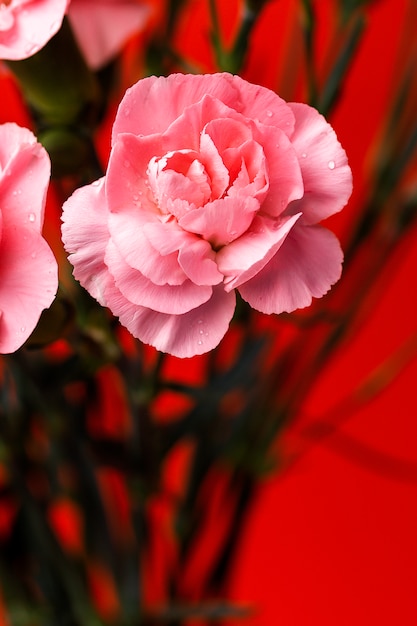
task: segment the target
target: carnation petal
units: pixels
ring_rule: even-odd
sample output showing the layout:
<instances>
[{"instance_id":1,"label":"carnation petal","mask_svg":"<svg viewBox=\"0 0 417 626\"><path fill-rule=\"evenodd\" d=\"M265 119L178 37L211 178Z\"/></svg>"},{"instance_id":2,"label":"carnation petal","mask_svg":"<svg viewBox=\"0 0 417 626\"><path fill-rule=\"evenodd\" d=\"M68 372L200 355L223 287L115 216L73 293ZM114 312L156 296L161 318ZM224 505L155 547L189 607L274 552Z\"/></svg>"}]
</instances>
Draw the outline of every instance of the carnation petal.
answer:
<instances>
[{"instance_id":1,"label":"carnation petal","mask_svg":"<svg viewBox=\"0 0 417 626\"><path fill-rule=\"evenodd\" d=\"M228 126L228 121L231 125L235 119L238 126L245 128L247 121L241 114L221 101L206 93L199 102L191 104L185 108L181 115L168 127L164 134L164 139L172 148L186 147L194 150L198 150L200 143L200 135L210 123L214 120L218 123L225 120L224 128ZM230 129L225 138L226 142L232 138L234 130Z\"/></svg>"},{"instance_id":2,"label":"carnation petal","mask_svg":"<svg viewBox=\"0 0 417 626\"><path fill-rule=\"evenodd\" d=\"M182 74L172 74L167 77L157 77L153 76L142 79L128 89L120 104L113 128L113 141L117 138L117 134L126 132L138 135L147 135L157 133L163 133L183 113L185 108L200 101L205 95L209 95L217 99L226 105L232 107L239 99L239 93L233 82L233 77L229 74L186 75ZM138 115L138 107L140 107L140 115Z\"/></svg>"},{"instance_id":3,"label":"carnation petal","mask_svg":"<svg viewBox=\"0 0 417 626\"><path fill-rule=\"evenodd\" d=\"M220 198L226 190L229 184L229 173L223 162L213 141L210 136L203 132L200 137L200 154L211 180L211 187L212 199Z\"/></svg>"},{"instance_id":4,"label":"carnation petal","mask_svg":"<svg viewBox=\"0 0 417 626\"><path fill-rule=\"evenodd\" d=\"M165 314L146 308L133 305L114 290L110 299L112 312L119 317L120 321L135 337L159 350L181 358L186 358L205 353L215 348L224 336L227 331L235 309L235 293L226 293L221 286L214 288L211 298L204 304L182 315Z\"/></svg>"},{"instance_id":5,"label":"carnation petal","mask_svg":"<svg viewBox=\"0 0 417 626\"><path fill-rule=\"evenodd\" d=\"M197 286L189 280L184 281L181 285L157 285L133 268L128 265L123 257L112 241L110 240L106 250L105 261L115 281L117 287L126 299L136 305L147 307L162 313L183 314L199 306L211 298L212 290L210 286Z\"/></svg>"},{"instance_id":6,"label":"carnation petal","mask_svg":"<svg viewBox=\"0 0 417 626\"><path fill-rule=\"evenodd\" d=\"M240 294L253 308L266 314L288 312L311 305L312 297L322 297L340 277L342 266L343 255L339 242L333 233L320 226L305 226L298 223L288 235L282 246L275 255L261 271L249 281L239 286Z\"/></svg>"},{"instance_id":7,"label":"carnation petal","mask_svg":"<svg viewBox=\"0 0 417 626\"><path fill-rule=\"evenodd\" d=\"M184 235L173 245L177 231L172 223L151 222L144 220L141 212L134 213L114 213L109 215L109 228L112 240L129 266L139 271L157 285L180 285L188 278L178 263L178 249L184 243Z\"/></svg>"},{"instance_id":8,"label":"carnation petal","mask_svg":"<svg viewBox=\"0 0 417 626\"><path fill-rule=\"evenodd\" d=\"M43 47L60 29L69 0L45 0L41 2L22 2L0 3L2 14L3 26L7 28L1 30L0 47L0 58L6 60L20 60L25 59L33 55Z\"/></svg>"},{"instance_id":9,"label":"carnation petal","mask_svg":"<svg viewBox=\"0 0 417 626\"><path fill-rule=\"evenodd\" d=\"M299 162L297 155L291 142L281 129L258 124L254 129L254 137L263 147L269 184L268 192L261 206L262 213L275 217L283 213L289 203L302 197L304 193L304 186Z\"/></svg>"},{"instance_id":10,"label":"carnation petal","mask_svg":"<svg viewBox=\"0 0 417 626\"><path fill-rule=\"evenodd\" d=\"M28 227L40 233L43 225L45 200L50 176L50 160L46 151L36 140L35 136L27 129L18 127L15 123L8 123L0 126L0 163L3 169L0 180L2 196L1 210L5 224ZM34 186L39 191L34 194Z\"/></svg>"},{"instance_id":11,"label":"carnation petal","mask_svg":"<svg viewBox=\"0 0 417 626\"><path fill-rule=\"evenodd\" d=\"M239 93L239 101L233 107L248 119L256 120L266 125L273 127L277 127L284 131L290 137L294 127L294 115L286 101L281 98L271 90L261 86L249 83L237 75L232 77L232 82Z\"/></svg>"},{"instance_id":12,"label":"carnation petal","mask_svg":"<svg viewBox=\"0 0 417 626\"><path fill-rule=\"evenodd\" d=\"M340 144L333 129L326 121L324 117L313 108L305 104L297 103L289 103L295 116L296 122L294 133L291 138L291 142L298 156L304 183L304 196L292 204L290 208L291 212L303 211L303 222L310 224L314 224L341 210L347 202L352 192L352 176L345 151Z\"/></svg>"},{"instance_id":13,"label":"carnation petal","mask_svg":"<svg viewBox=\"0 0 417 626\"><path fill-rule=\"evenodd\" d=\"M208 203L204 206L186 213L179 221L180 226L192 233L198 234L211 243L216 248L226 245L241 235L250 225L256 212L259 208L259 202L253 197L238 196L236 197L227 197Z\"/></svg>"},{"instance_id":14,"label":"carnation petal","mask_svg":"<svg viewBox=\"0 0 417 626\"><path fill-rule=\"evenodd\" d=\"M119 136L111 152L106 178L106 195L110 212L122 211L129 212L147 211L155 214L160 213L147 183L148 179L147 171L150 160L157 155L162 155L164 152L160 137L137 137L133 135L125 134Z\"/></svg>"},{"instance_id":15,"label":"carnation petal","mask_svg":"<svg viewBox=\"0 0 417 626\"><path fill-rule=\"evenodd\" d=\"M217 253L217 262L219 269L225 276L226 289L229 291L244 283L260 272L281 246L300 215L301 214L287 218L279 218L273 221L257 215L250 229L243 235Z\"/></svg>"},{"instance_id":16,"label":"carnation petal","mask_svg":"<svg viewBox=\"0 0 417 626\"><path fill-rule=\"evenodd\" d=\"M4 354L16 351L32 333L40 317L42 310L50 306L55 297L58 285L57 264L53 254L47 243L38 232L29 227L20 226L16 228L12 226L3 227L1 244L0 265L0 300L1 306L0 329L0 353Z\"/></svg>"},{"instance_id":17,"label":"carnation petal","mask_svg":"<svg viewBox=\"0 0 417 626\"><path fill-rule=\"evenodd\" d=\"M107 268L104 262L105 251L109 238L107 223L108 214L104 189L104 177L96 182L78 189L72 195L63 205L62 222L62 237L65 248L69 254L69 260L74 268L73 275L81 284L100 304L105 305L104 295L105 287L110 279Z\"/></svg>"},{"instance_id":18,"label":"carnation petal","mask_svg":"<svg viewBox=\"0 0 417 626\"><path fill-rule=\"evenodd\" d=\"M194 284L201 285L216 285L223 281L223 275L219 272L215 258L215 254L209 243L202 239L195 237L189 244L182 246L179 252L178 261L184 271Z\"/></svg>"},{"instance_id":19,"label":"carnation petal","mask_svg":"<svg viewBox=\"0 0 417 626\"><path fill-rule=\"evenodd\" d=\"M80 48L89 66L93 69L97 69L110 61L112 57L116 55L129 37L143 28L147 21L151 9L147 4L129 0L112 0L108 1L86 0L71 0L69 8L68 17Z\"/></svg>"}]
</instances>

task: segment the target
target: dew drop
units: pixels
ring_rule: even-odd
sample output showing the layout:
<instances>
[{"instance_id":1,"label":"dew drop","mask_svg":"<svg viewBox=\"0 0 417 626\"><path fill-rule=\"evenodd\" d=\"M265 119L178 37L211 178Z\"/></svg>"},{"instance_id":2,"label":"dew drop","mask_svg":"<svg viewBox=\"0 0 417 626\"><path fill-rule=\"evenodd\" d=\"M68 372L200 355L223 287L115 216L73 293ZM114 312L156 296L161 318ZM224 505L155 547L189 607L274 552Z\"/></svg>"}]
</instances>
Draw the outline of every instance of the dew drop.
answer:
<instances>
[{"instance_id":1,"label":"dew drop","mask_svg":"<svg viewBox=\"0 0 417 626\"><path fill-rule=\"evenodd\" d=\"M266 111L266 116L270 118L273 116L273 112L269 110Z\"/></svg>"},{"instance_id":2,"label":"dew drop","mask_svg":"<svg viewBox=\"0 0 417 626\"><path fill-rule=\"evenodd\" d=\"M124 159L124 165L127 169L128 168L130 167L130 162L126 159L125 161Z\"/></svg>"},{"instance_id":3,"label":"dew drop","mask_svg":"<svg viewBox=\"0 0 417 626\"><path fill-rule=\"evenodd\" d=\"M124 111L124 116L127 117L130 115L130 110L129 108L125 108Z\"/></svg>"},{"instance_id":4,"label":"dew drop","mask_svg":"<svg viewBox=\"0 0 417 626\"><path fill-rule=\"evenodd\" d=\"M36 252L32 252L31 254L31 258L34 259L36 258Z\"/></svg>"},{"instance_id":5,"label":"dew drop","mask_svg":"<svg viewBox=\"0 0 417 626\"><path fill-rule=\"evenodd\" d=\"M307 157L307 153L303 152L301 155L302 158L306 158Z\"/></svg>"},{"instance_id":6,"label":"dew drop","mask_svg":"<svg viewBox=\"0 0 417 626\"><path fill-rule=\"evenodd\" d=\"M335 161L333 160L331 160L328 162L328 166L330 170L334 170L335 168Z\"/></svg>"},{"instance_id":7,"label":"dew drop","mask_svg":"<svg viewBox=\"0 0 417 626\"><path fill-rule=\"evenodd\" d=\"M201 328L199 331L200 336L201 335L205 334L204 333L204 332Z\"/></svg>"},{"instance_id":8,"label":"dew drop","mask_svg":"<svg viewBox=\"0 0 417 626\"><path fill-rule=\"evenodd\" d=\"M34 213L29 213L28 218L31 223L35 222L36 217Z\"/></svg>"},{"instance_id":9,"label":"dew drop","mask_svg":"<svg viewBox=\"0 0 417 626\"><path fill-rule=\"evenodd\" d=\"M22 326L21 325L20 330L22 333L25 332L26 328L26 326Z\"/></svg>"},{"instance_id":10,"label":"dew drop","mask_svg":"<svg viewBox=\"0 0 417 626\"><path fill-rule=\"evenodd\" d=\"M200 318L197 322L198 324L202 324L203 322L202 318L201 320Z\"/></svg>"},{"instance_id":11,"label":"dew drop","mask_svg":"<svg viewBox=\"0 0 417 626\"><path fill-rule=\"evenodd\" d=\"M100 184L100 180L97 180L93 182L90 184L94 187L98 187Z\"/></svg>"},{"instance_id":12,"label":"dew drop","mask_svg":"<svg viewBox=\"0 0 417 626\"><path fill-rule=\"evenodd\" d=\"M203 341L202 340L198 340L197 344L198 342L198 345L202 345L203 343Z\"/></svg>"}]
</instances>

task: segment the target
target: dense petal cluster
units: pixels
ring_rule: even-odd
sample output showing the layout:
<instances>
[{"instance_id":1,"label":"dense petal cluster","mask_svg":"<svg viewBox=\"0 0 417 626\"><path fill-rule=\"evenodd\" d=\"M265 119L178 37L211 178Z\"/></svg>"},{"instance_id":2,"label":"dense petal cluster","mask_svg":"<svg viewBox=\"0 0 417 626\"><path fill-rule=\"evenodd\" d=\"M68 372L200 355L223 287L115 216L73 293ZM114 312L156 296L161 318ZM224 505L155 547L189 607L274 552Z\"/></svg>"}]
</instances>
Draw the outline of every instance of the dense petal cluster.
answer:
<instances>
[{"instance_id":1,"label":"dense petal cluster","mask_svg":"<svg viewBox=\"0 0 417 626\"><path fill-rule=\"evenodd\" d=\"M13 123L0 125L0 353L11 353L18 349L29 336L37 324L42 310L50 306L56 294L58 282L56 261L48 245L41 234L44 218L45 199L50 177L50 163L48 155L30 131Z\"/></svg>"},{"instance_id":2,"label":"dense petal cluster","mask_svg":"<svg viewBox=\"0 0 417 626\"><path fill-rule=\"evenodd\" d=\"M44 46L60 28L70 0L3 0L0 4L0 59L7 60L20 60L32 56Z\"/></svg>"},{"instance_id":3,"label":"dense petal cluster","mask_svg":"<svg viewBox=\"0 0 417 626\"><path fill-rule=\"evenodd\" d=\"M225 334L235 309L235 289L254 309L266 313L280 313L309 305L313 297L321 297L340 277L343 254L335 236L317 223L340 209L347 203L352 188L351 173L345 154L332 128L316 110L304 104L288 104L269 90L226 73L209 75L177 75L145 78L129 89L121 102L113 128L111 156L105 177L76 191L64 204L62 237L77 279L101 304L107 306L135 336L161 350L185 358L213 349Z\"/></svg>"}]
</instances>

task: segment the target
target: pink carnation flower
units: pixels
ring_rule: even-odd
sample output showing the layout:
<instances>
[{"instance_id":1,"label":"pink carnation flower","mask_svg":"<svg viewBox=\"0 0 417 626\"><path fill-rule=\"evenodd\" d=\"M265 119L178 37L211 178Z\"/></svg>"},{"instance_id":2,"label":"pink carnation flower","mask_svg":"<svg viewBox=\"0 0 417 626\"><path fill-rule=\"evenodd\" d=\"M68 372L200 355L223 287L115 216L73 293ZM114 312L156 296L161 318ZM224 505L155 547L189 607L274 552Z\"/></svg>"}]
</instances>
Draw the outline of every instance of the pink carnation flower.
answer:
<instances>
[{"instance_id":1,"label":"pink carnation flower","mask_svg":"<svg viewBox=\"0 0 417 626\"><path fill-rule=\"evenodd\" d=\"M336 236L317 223L343 208L351 193L352 181L346 155L329 124L316 110L304 104L288 104L271 91L229 74L199 75L176 75L144 78L127 91L119 107L113 129L111 154L106 177L76 191L63 207L63 239L77 279L103 305L109 307L134 336L162 351L185 358L214 349L224 335L235 310L235 289L254 309L268 314L294 310L309 305L313 297L321 297L341 276L342 252Z\"/></svg>"},{"instance_id":2,"label":"pink carnation flower","mask_svg":"<svg viewBox=\"0 0 417 626\"><path fill-rule=\"evenodd\" d=\"M19 60L27 58L33 55L45 45L60 28L69 0L1 0L0 5L0 59L7 60Z\"/></svg>"},{"instance_id":3,"label":"pink carnation flower","mask_svg":"<svg viewBox=\"0 0 417 626\"><path fill-rule=\"evenodd\" d=\"M79 46L89 66L93 69L97 69L107 63L116 55L131 36L143 28L151 9L145 3L138 0L71 0L68 14L68 18Z\"/></svg>"},{"instance_id":4,"label":"pink carnation flower","mask_svg":"<svg viewBox=\"0 0 417 626\"><path fill-rule=\"evenodd\" d=\"M55 296L58 284L56 260L41 233L44 217L45 198L50 176L50 161L48 155L30 131L13 123L7 123L0 126L0 354L15 352L24 342L35 328L43 309L49 307Z\"/></svg>"}]
</instances>

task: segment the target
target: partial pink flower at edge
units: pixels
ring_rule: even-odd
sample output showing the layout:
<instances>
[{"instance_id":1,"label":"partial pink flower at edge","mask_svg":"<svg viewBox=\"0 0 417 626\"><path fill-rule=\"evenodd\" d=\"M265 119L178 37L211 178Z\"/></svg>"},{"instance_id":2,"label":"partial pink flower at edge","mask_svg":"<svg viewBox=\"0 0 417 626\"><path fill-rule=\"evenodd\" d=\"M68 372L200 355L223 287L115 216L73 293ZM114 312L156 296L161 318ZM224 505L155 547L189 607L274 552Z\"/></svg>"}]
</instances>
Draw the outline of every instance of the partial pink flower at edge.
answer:
<instances>
[{"instance_id":1,"label":"partial pink flower at edge","mask_svg":"<svg viewBox=\"0 0 417 626\"><path fill-rule=\"evenodd\" d=\"M352 192L352 178L345 153L331 127L317 111L304 104L288 104L271 91L228 74L200 75L174 75L165 78L148 77L128 90L119 107L113 129L112 149L106 177L75 192L64 205L62 235L76 278L103 305L108 306L135 337L177 357L189 357L209 351L218 345L228 328L235 306L235 288L254 309L270 315L308 306L314 297L322 297L340 277L343 255L337 238L318 223L343 208Z\"/></svg>"},{"instance_id":2,"label":"partial pink flower at edge","mask_svg":"<svg viewBox=\"0 0 417 626\"><path fill-rule=\"evenodd\" d=\"M59 30L70 0L3 0L0 4L0 60L21 60L32 56L42 48Z\"/></svg>"},{"instance_id":3,"label":"partial pink flower at edge","mask_svg":"<svg viewBox=\"0 0 417 626\"><path fill-rule=\"evenodd\" d=\"M115 56L130 37L143 29L147 22L151 10L146 1L132 0L71 0L68 12L68 17L76 39L89 67L95 70L106 64Z\"/></svg>"},{"instance_id":4,"label":"partial pink flower at edge","mask_svg":"<svg viewBox=\"0 0 417 626\"><path fill-rule=\"evenodd\" d=\"M0 239L0 354L15 352L23 344L33 331L43 310L49 307L54 299L58 286L57 263L47 243L41 234L44 218L45 199L50 177L50 162L48 154L28 129L20 127L13 123L0 124L0 220L1 224Z\"/></svg>"}]
</instances>

